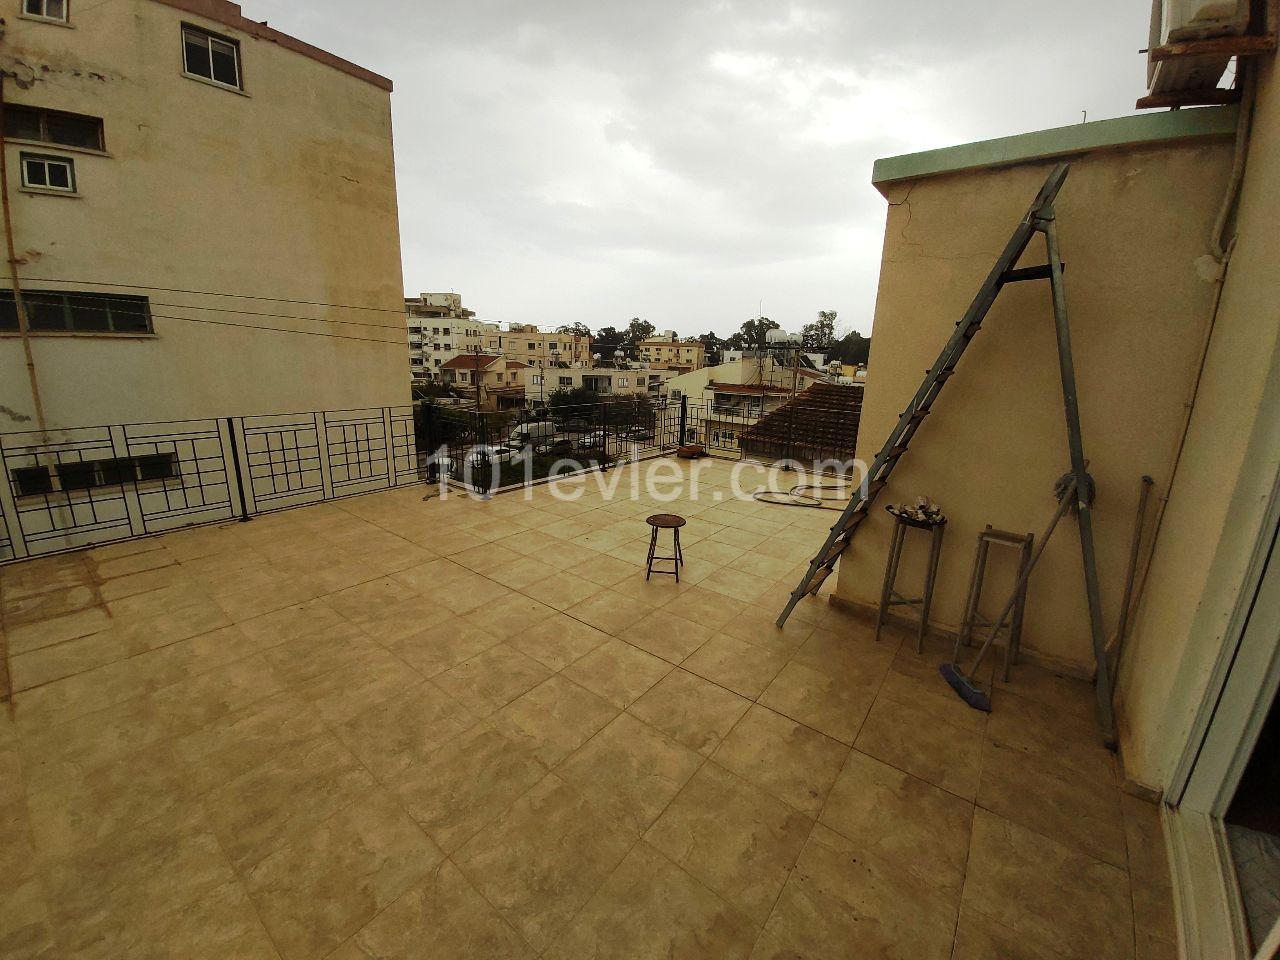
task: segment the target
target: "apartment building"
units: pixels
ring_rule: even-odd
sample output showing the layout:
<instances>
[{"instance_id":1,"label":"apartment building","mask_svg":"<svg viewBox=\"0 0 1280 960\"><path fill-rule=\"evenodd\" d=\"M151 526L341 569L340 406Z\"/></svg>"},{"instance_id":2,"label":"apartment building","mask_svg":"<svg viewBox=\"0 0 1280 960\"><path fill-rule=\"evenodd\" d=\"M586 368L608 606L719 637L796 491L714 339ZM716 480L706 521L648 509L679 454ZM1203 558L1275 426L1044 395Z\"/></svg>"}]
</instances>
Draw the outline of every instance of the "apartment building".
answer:
<instances>
[{"instance_id":1,"label":"apartment building","mask_svg":"<svg viewBox=\"0 0 1280 960\"><path fill-rule=\"evenodd\" d=\"M705 364L705 349L699 341L682 341L674 331L664 331L657 335L639 342L636 347L638 359L646 365L686 372L703 368Z\"/></svg>"},{"instance_id":2,"label":"apartment building","mask_svg":"<svg viewBox=\"0 0 1280 960\"><path fill-rule=\"evenodd\" d=\"M404 366L403 299L388 79L242 15L240 5L220 0L132 0L79 4L12 0L4 27L6 193L12 209L12 246L18 253L18 289L0 289L0 430L58 431L90 426L392 406L409 402Z\"/></svg>"},{"instance_id":3,"label":"apartment building","mask_svg":"<svg viewBox=\"0 0 1280 960\"><path fill-rule=\"evenodd\" d=\"M411 377L416 382L441 382L444 364L462 354L471 354L482 350L486 336L497 333L499 325L475 319L475 312L463 307L461 295L453 293L424 293L416 298L405 298L405 304Z\"/></svg>"},{"instance_id":4,"label":"apartment building","mask_svg":"<svg viewBox=\"0 0 1280 960\"><path fill-rule=\"evenodd\" d=\"M511 324L507 330L485 329L483 348L486 353L503 355L535 367L571 366L590 367L595 363L592 353L592 337L573 334L541 331L536 326L525 324Z\"/></svg>"},{"instance_id":5,"label":"apartment building","mask_svg":"<svg viewBox=\"0 0 1280 960\"><path fill-rule=\"evenodd\" d=\"M525 390L524 374L529 369L526 363L496 354L471 353L458 355L441 366L442 381L454 385L462 392L473 394L478 409L489 411L515 409L524 406Z\"/></svg>"},{"instance_id":6,"label":"apartment building","mask_svg":"<svg viewBox=\"0 0 1280 960\"><path fill-rule=\"evenodd\" d=\"M602 396L617 395L645 396L656 399L665 394L664 385L676 375L675 370L648 368L594 368L572 367L551 369L528 366L522 373L527 403L534 404L556 391L586 388Z\"/></svg>"}]
</instances>

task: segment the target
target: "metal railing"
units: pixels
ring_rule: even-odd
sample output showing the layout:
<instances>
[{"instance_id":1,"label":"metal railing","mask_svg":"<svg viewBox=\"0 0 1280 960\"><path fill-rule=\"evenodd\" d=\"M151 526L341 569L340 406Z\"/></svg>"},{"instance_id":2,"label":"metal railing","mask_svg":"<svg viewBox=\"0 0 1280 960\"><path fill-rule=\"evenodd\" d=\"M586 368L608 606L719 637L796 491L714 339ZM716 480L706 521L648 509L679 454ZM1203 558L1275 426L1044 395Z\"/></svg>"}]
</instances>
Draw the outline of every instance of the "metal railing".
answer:
<instances>
[{"instance_id":1,"label":"metal railing","mask_svg":"<svg viewBox=\"0 0 1280 960\"><path fill-rule=\"evenodd\" d=\"M412 406L129 424L0 434L0 563L133 538L198 524L248 518L255 514L418 482L424 474Z\"/></svg>"}]
</instances>

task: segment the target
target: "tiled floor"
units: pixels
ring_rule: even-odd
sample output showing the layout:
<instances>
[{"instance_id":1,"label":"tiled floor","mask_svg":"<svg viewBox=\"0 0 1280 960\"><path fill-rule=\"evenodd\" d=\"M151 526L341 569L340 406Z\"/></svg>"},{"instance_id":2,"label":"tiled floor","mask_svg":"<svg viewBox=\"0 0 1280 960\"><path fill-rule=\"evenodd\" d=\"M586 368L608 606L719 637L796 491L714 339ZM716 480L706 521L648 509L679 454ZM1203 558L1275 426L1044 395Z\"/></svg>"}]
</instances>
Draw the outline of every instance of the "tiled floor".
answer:
<instances>
[{"instance_id":1,"label":"tiled floor","mask_svg":"<svg viewBox=\"0 0 1280 960\"><path fill-rule=\"evenodd\" d=\"M668 504L630 495L627 467L615 498L592 492L569 504L549 494L422 502L422 489L404 489L0 569L0 595L16 708L0 727L0 958L341 958L853 958L1028 960L1174 957L1168 885L1156 808L1120 794L1111 757L1096 744L1089 688L1027 666L997 696L989 718L963 706L937 677L938 648L921 657L894 631L877 645L866 626L819 598L804 601L783 631L772 622L834 514L726 499L729 464L700 461L700 499ZM675 511L687 516L684 582L643 579L647 513Z\"/></svg>"}]
</instances>

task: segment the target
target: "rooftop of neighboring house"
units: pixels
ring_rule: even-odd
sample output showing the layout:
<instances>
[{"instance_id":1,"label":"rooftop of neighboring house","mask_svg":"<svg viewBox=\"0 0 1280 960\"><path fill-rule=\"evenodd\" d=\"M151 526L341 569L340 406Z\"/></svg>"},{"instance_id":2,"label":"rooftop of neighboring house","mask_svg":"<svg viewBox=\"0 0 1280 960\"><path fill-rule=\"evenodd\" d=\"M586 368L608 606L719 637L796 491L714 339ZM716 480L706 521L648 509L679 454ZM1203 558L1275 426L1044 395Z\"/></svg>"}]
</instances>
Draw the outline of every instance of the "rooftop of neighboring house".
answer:
<instances>
[{"instance_id":1,"label":"rooftop of neighboring house","mask_svg":"<svg viewBox=\"0 0 1280 960\"><path fill-rule=\"evenodd\" d=\"M443 363L440 369L461 370L467 370L486 369L500 359L499 355L485 354L460 354Z\"/></svg>"}]
</instances>

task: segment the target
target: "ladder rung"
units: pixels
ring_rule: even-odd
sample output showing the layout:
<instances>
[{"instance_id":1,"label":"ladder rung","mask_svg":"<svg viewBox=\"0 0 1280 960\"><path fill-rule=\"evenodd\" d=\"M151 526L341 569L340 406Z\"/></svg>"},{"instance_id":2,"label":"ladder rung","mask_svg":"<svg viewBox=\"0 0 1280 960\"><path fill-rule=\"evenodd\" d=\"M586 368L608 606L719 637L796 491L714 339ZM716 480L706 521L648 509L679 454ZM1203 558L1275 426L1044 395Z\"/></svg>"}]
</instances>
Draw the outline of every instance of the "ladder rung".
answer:
<instances>
[{"instance_id":1,"label":"ladder rung","mask_svg":"<svg viewBox=\"0 0 1280 960\"><path fill-rule=\"evenodd\" d=\"M926 406L919 409L911 414L911 420L917 423L921 421L931 413L931 408Z\"/></svg>"},{"instance_id":2,"label":"ladder rung","mask_svg":"<svg viewBox=\"0 0 1280 960\"><path fill-rule=\"evenodd\" d=\"M970 325L964 332L964 337L967 339L972 339L981 328L981 323L976 323Z\"/></svg>"},{"instance_id":3,"label":"ladder rung","mask_svg":"<svg viewBox=\"0 0 1280 960\"><path fill-rule=\"evenodd\" d=\"M901 444L891 449L885 461L887 463L895 461L903 456L908 450L907 444Z\"/></svg>"}]
</instances>

